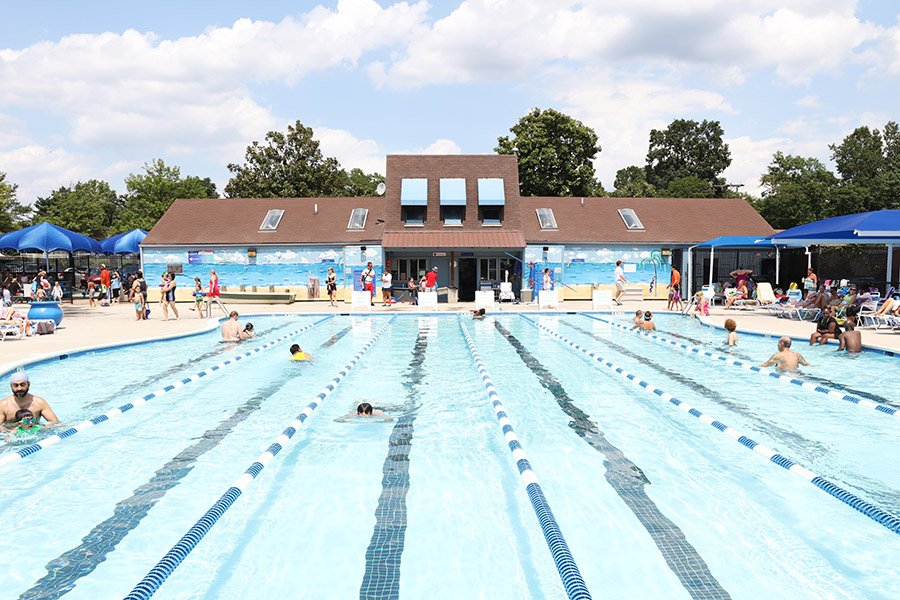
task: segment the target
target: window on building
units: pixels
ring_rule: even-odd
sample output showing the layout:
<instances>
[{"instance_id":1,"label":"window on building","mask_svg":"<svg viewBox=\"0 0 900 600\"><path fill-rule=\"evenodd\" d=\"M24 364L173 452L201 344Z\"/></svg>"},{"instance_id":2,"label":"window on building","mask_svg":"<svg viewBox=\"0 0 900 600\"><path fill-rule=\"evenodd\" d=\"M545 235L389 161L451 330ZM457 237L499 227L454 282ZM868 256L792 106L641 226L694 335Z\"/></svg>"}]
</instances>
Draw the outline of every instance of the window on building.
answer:
<instances>
[{"instance_id":1,"label":"window on building","mask_svg":"<svg viewBox=\"0 0 900 600\"><path fill-rule=\"evenodd\" d=\"M349 230L364 230L368 212L368 208L353 208L351 213L347 228Z\"/></svg>"},{"instance_id":2,"label":"window on building","mask_svg":"<svg viewBox=\"0 0 900 600\"><path fill-rule=\"evenodd\" d=\"M276 230L284 214L284 210L280 209L272 209L268 211L259 228L260 231L272 231Z\"/></svg>"},{"instance_id":3,"label":"window on building","mask_svg":"<svg viewBox=\"0 0 900 600\"><path fill-rule=\"evenodd\" d=\"M406 226L423 226L426 218L426 206L402 206L402 218Z\"/></svg>"},{"instance_id":4,"label":"window on building","mask_svg":"<svg viewBox=\"0 0 900 600\"><path fill-rule=\"evenodd\" d=\"M632 208L623 208L617 210L629 231L644 231L644 226Z\"/></svg>"},{"instance_id":5,"label":"window on building","mask_svg":"<svg viewBox=\"0 0 900 600\"><path fill-rule=\"evenodd\" d=\"M499 282L499 258L482 258L478 261L480 262L480 271L479 275L482 282L489 282L494 283Z\"/></svg>"},{"instance_id":6,"label":"window on building","mask_svg":"<svg viewBox=\"0 0 900 600\"><path fill-rule=\"evenodd\" d=\"M408 278L412 278L417 284L420 279L427 271L427 259L423 258L400 258L392 260L392 267L391 271L393 278L395 289L402 291L407 289Z\"/></svg>"},{"instance_id":7,"label":"window on building","mask_svg":"<svg viewBox=\"0 0 900 600\"><path fill-rule=\"evenodd\" d=\"M481 222L485 226L499 226L502 224L503 212L503 206L480 206L479 209Z\"/></svg>"},{"instance_id":8,"label":"window on building","mask_svg":"<svg viewBox=\"0 0 900 600\"><path fill-rule=\"evenodd\" d=\"M465 206L441 206L441 217L445 226L461 226L463 223L465 215Z\"/></svg>"},{"instance_id":9,"label":"window on building","mask_svg":"<svg viewBox=\"0 0 900 600\"><path fill-rule=\"evenodd\" d=\"M551 208L537 208L536 211L541 230L553 229L557 229L557 223L555 217Z\"/></svg>"}]
</instances>

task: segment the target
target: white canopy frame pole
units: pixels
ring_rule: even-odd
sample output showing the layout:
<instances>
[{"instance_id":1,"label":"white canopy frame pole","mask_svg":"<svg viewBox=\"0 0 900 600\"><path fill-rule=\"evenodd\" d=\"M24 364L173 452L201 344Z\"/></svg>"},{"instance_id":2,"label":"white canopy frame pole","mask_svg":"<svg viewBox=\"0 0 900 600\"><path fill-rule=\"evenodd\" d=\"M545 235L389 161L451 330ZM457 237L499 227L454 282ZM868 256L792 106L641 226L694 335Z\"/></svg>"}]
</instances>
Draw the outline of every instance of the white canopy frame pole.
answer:
<instances>
[{"instance_id":1,"label":"white canopy frame pole","mask_svg":"<svg viewBox=\"0 0 900 600\"><path fill-rule=\"evenodd\" d=\"M780 246L775 246L776 253L775 276L775 283L777 287L780 282Z\"/></svg>"},{"instance_id":2,"label":"white canopy frame pole","mask_svg":"<svg viewBox=\"0 0 900 600\"><path fill-rule=\"evenodd\" d=\"M684 298L690 298L693 293L693 288L692 267L693 263L692 258L692 251L696 246L692 246L687 249L687 268L686 272L687 274L686 289L681 290Z\"/></svg>"},{"instance_id":3,"label":"white canopy frame pole","mask_svg":"<svg viewBox=\"0 0 900 600\"><path fill-rule=\"evenodd\" d=\"M709 282L710 290L715 289L713 288L714 266L714 247L710 246L710 263L709 278Z\"/></svg>"},{"instance_id":4,"label":"white canopy frame pole","mask_svg":"<svg viewBox=\"0 0 900 600\"><path fill-rule=\"evenodd\" d=\"M808 268L812 268L811 256L812 256L809 246L804 246L806 255L808 260L807 263Z\"/></svg>"},{"instance_id":5,"label":"white canopy frame pole","mask_svg":"<svg viewBox=\"0 0 900 600\"><path fill-rule=\"evenodd\" d=\"M890 286L892 281L893 271L893 253L894 245L891 243L887 243L887 260L886 283L886 291Z\"/></svg>"}]
</instances>

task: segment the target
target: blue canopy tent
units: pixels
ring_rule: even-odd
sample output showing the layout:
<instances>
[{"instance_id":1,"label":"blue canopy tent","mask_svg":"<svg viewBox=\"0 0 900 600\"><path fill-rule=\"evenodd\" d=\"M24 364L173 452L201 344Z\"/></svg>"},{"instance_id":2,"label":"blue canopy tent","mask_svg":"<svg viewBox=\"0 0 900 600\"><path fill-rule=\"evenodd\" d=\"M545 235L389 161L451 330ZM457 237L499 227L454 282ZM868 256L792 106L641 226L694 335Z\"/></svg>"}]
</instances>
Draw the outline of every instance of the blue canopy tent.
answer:
<instances>
[{"instance_id":1,"label":"blue canopy tent","mask_svg":"<svg viewBox=\"0 0 900 600\"><path fill-rule=\"evenodd\" d=\"M49 253L53 251L65 251L71 254L76 251L82 251L101 254L102 250L97 240L46 222L38 224L5 234L0 237L0 249L11 249L19 251L42 251L45 255L45 260L49 269Z\"/></svg>"},{"instance_id":2,"label":"blue canopy tent","mask_svg":"<svg viewBox=\"0 0 900 600\"><path fill-rule=\"evenodd\" d=\"M766 239L772 243L784 246L808 247L814 245L874 244L887 246L887 284L890 285L893 268L892 262L893 248L895 244L900 244L900 210L880 210L870 212L858 213L829 218L788 229Z\"/></svg>"},{"instance_id":3,"label":"blue canopy tent","mask_svg":"<svg viewBox=\"0 0 900 600\"><path fill-rule=\"evenodd\" d=\"M721 236L695 245L688 248L688 284L693 281L692 267L693 269L692 251L697 248L710 249L710 257L709 284L711 288L714 283L714 256L716 248L725 249L747 249L758 248L762 245L773 246L776 252L775 284L779 283L778 279L780 268L780 247L769 238L754 236ZM693 290L688 289L686 294L691 294Z\"/></svg>"},{"instance_id":4,"label":"blue canopy tent","mask_svg":"<svg viewBox=\"0 0 900 600\"><path fill-rule=\"evenodd\" d=\"M140 254L140 244L149 232L142 229L135 229L130 231L115 235L100 242L101 247L103 252L107 254Z\"/></svg>"}]
</instances>

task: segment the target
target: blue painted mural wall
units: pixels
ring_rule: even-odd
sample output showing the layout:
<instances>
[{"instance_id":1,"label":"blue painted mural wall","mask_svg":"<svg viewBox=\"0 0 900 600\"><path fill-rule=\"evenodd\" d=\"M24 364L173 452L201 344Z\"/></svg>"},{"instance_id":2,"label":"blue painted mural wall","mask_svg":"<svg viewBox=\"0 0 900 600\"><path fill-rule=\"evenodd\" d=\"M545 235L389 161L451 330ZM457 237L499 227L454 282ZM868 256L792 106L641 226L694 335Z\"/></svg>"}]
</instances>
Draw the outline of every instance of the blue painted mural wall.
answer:
<instances>
[{"instance_id":1,"label":"blue painted mural wall","mask_svg":"<svg viewBox=\"0 0 900 600\"><path fill-rule=\"evenodd\" d=\"M663 256L661 246L637 246L563 245L550 246L530 245L525 248L524 257L527 272L530 267L530 263L534 263L535 279L540 279L544 268L550 268L554 281L571 286L599 284L604 285L613 285L616 260L622 260L626 269L625 276L632 284L649 286L655 277L655 286L661 284L664 289L670 278L670 258ZM540 286L540 280L535 285Z\"/></svg>"},{"instance_id":2,"label":"blue painted mural wall","mask_svg":"<svg viewBox=\"0 0 900 600\"><path fill-rule=\"evenodd\" d=\"M229 286L263 286L307 286L310 277L318 277L320 286L324 287L328 268L333 267L337 275L338 285L358 287L358 278L354 274L362 271L367 261L371 261L380 278L383 249L379 246L347 246L287 246L283 247L256 247L257 257L248 257L247 248L198 247L184 248L152 248L143 250L144 271L148 281L153 281L165 270L167 264L182 264L183 273L178 280L192 279L198 276L206 285L210 269L216 269L221 284Z\"/></svg>"}]
</instances>

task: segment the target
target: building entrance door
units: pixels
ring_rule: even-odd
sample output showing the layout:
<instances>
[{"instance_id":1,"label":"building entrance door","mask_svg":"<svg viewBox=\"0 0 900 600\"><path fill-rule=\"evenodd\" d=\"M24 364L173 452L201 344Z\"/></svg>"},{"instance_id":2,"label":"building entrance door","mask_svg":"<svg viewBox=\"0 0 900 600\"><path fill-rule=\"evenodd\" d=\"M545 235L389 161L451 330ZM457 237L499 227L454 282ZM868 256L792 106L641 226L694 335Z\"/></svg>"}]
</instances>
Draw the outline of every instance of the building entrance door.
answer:
<instances>
[{"instance_id":1,"label":"building entrance door","mask_svg":"<svg viewBox=\"0 0 900 600\"><path fill-rule=\"evenodd\" d=\"M475 299L475 293L478 279L475 258L458 258L458 279L459 283L458 296L459 301L464 302L473 302Z\"/></svg>"}]
</instances>

